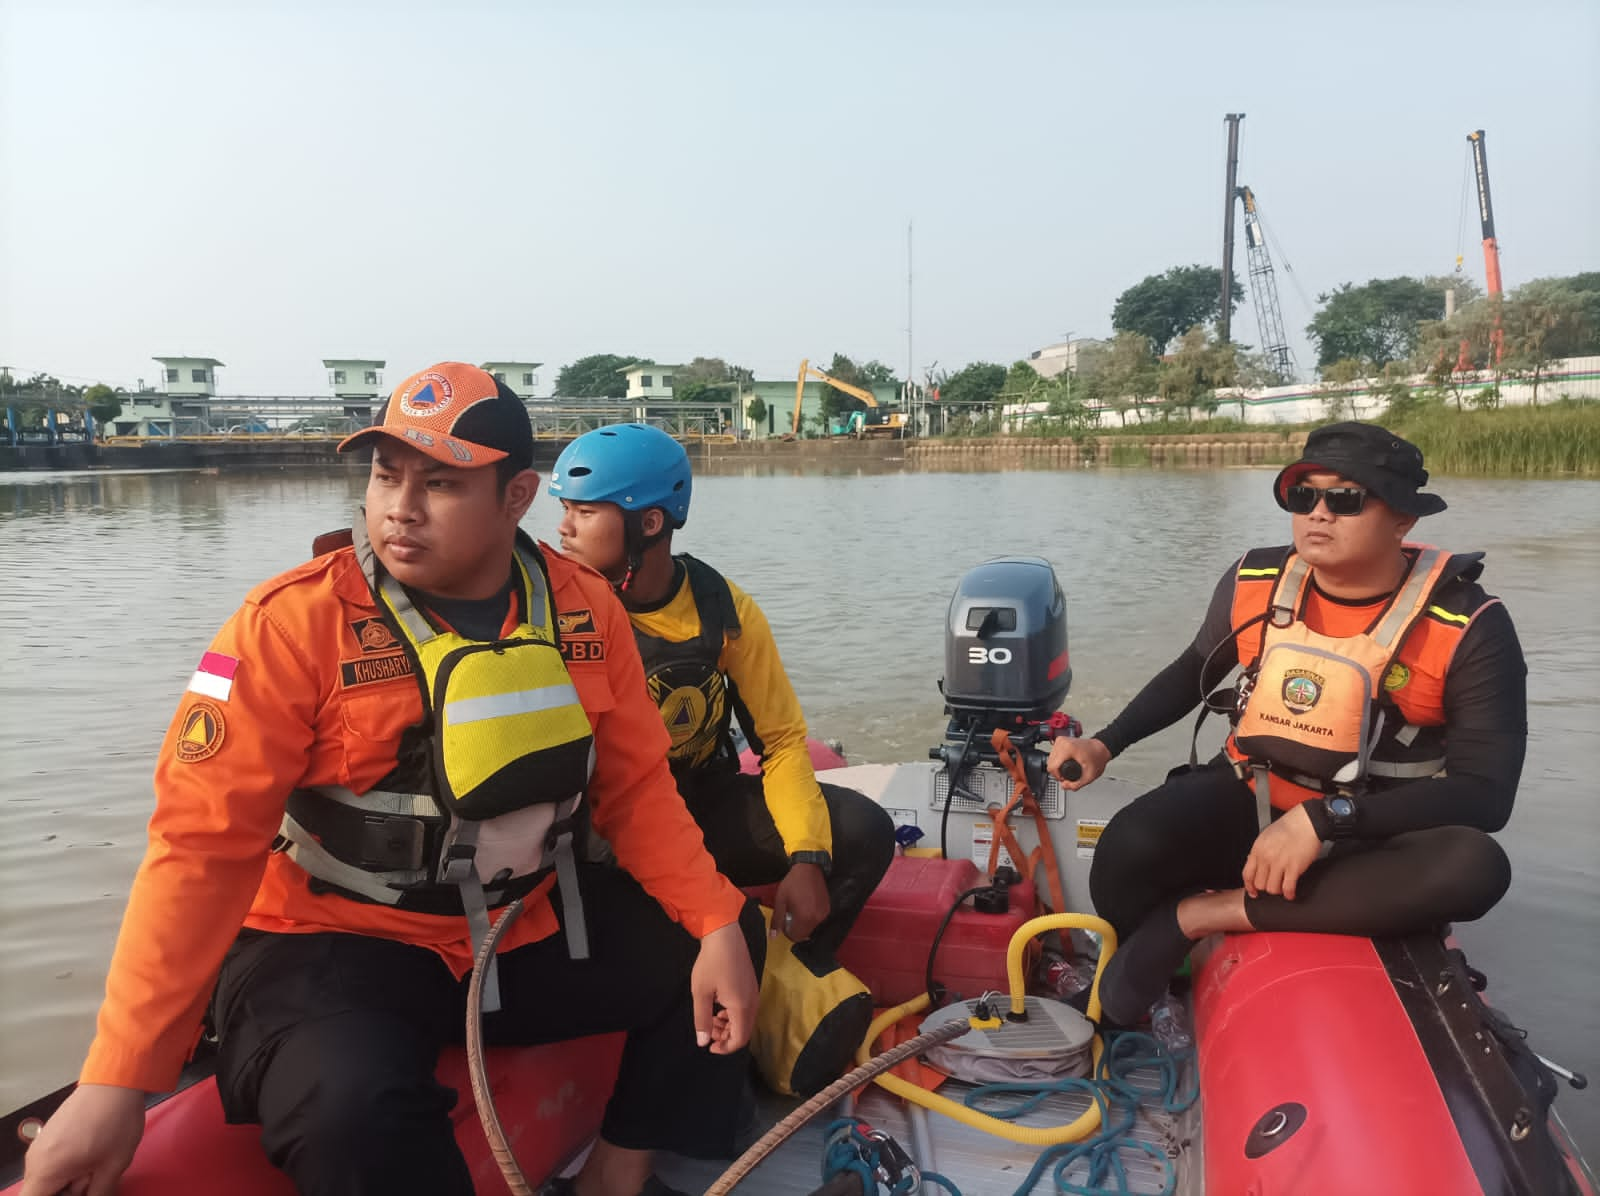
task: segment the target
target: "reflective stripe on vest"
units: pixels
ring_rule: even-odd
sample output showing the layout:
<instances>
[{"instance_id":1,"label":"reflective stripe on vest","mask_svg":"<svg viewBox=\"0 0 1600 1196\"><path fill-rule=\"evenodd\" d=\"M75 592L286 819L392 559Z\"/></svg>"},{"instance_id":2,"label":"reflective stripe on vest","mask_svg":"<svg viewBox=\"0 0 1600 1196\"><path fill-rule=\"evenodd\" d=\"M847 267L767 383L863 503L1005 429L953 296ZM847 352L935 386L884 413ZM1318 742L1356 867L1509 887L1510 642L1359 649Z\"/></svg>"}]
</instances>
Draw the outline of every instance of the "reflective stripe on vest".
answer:
<instances>
[{"instance_id":1,"label":"reflective stripe on vest","mask_svg":"<svg viewBox=\"0 0 1600 1196\"><path fill-rule=\"evenodd\" d=\"M314 815L322 806L303 797L282 822L277 847L313 876L358 898L402 906L419 885L456 889L476 947L488 935L488 906L510 885L526 893L532 880L554 865L561 888L569 947L575 960L588 957L575 869L574 835L583 829L579 806L594 765L593 731L559 650L554 613L541 561L519 542L514 558L523 618L509 636L490 642L472 640L434 624L415 606L405 588L379 568L361 520L352 528L357 555L379 606L418 669L425 712L437 716L430 739L434 793L357 795L339 787L318 790L313 797L359 812L383 829L385 816L411 825L394 830L397 837L433 822L438 849L421 871L340 855L320 842ZM493 973L485 977L485 1009L499 1006Z\"/></svg>"},{"instance_id":2,"label":"reflective stripe on vest","mask_svg":"<svg viewBox=\"0 0 1600 1196\"><path fill-rule=\"evenodd\" d=\"M1443 759L1389 764L1371 759L1382 732L1382 681L1413 623L1424 615L1451 557L1430 546L1421 546L1401 586L1367 632L1339 638L1312 631L1301 619L1311 583L1311 569L1302 556L1291 556L1272 594L1269 618L1261 633L1259 658L1251 665L1254 680L1229 742L1230 756L1264 764L1302 790L1357 785L1368 777L1431 776L1443 766ZM1272 793L1272 805L1289 809L1304 793ZM1251 770L1258 779L1265 770Z\"/></svg>"}]
</instances>

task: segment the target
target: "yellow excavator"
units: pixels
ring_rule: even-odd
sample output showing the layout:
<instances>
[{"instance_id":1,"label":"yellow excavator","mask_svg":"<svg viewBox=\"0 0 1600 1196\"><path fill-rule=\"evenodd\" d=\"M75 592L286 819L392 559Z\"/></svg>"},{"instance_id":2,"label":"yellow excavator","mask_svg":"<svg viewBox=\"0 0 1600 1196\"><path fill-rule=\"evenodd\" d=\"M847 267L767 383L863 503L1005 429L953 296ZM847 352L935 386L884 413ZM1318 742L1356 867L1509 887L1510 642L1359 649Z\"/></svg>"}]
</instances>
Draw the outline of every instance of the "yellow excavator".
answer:
<instances>
[{"instance_id":1,"label":"yellow excavator","mask_svg":"<svg viewBox=\"0 0 1600 1196\"><path fill-rule=\"evenodd\" d=\"M868 410L853 412L839 427L829 430L833 435L852 435L856 437L899 434L907 422L904 412L881 412L879 402L870 390L843 381L810 364L807 358L800 363L791 433L799 435L805 383L810 378L814 378L862 401Z\"/></svg>"}]
</instances>

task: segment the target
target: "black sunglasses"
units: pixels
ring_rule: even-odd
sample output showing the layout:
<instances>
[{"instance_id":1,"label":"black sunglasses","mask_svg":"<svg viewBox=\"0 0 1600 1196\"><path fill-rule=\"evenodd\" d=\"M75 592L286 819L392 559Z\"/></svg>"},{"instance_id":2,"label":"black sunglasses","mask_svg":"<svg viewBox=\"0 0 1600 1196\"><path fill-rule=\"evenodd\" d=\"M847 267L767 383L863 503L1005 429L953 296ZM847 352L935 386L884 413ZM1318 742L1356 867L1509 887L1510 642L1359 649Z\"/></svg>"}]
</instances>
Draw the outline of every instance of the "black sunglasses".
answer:
<instances>
[{"instance_id":1,"label":"black sunglasses","mask_svg":"<svg viewBox=\"0 0 1600 1196\"><path fill-rule=\"evenodd\" d=\"M1289 486L1285 493L1285 507L1289 512L1299 515L1306 515L1314 511L1320 501L1325 501L1329 515L1340 516L1358 516L1363 510L1368 491L1357 486L1341 486L1320 488L1305 484Z\"/></svg>"}]
</instances>

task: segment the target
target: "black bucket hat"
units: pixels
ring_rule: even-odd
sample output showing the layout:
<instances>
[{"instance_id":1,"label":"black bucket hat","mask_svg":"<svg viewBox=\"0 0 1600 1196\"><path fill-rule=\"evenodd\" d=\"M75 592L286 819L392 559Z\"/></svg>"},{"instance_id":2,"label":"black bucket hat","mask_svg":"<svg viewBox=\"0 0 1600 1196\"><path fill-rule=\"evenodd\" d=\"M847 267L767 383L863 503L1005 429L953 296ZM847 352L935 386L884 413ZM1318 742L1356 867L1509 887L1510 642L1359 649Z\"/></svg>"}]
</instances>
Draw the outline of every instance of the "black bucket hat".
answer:
<instances>
[{"instance_id":1,"label":"black bucket hat","mask_svg":"<svg viewBox=\"0 0 1600 1196\"><path fill-rule=\"evenodd\" d=\"M1429 477L1419 448L1378 425L1347 420L1315 429L1308 437L1301 458L1280 471L1274 482L1274 496L1279 506L1286 509L1285 496L1289 487L1299 483L1308 473L1332 472L1360 485L1398 512L1421 517L1446 510L1446 501L1435 493L1418 493Z\"/></svg>"}]
</instances>

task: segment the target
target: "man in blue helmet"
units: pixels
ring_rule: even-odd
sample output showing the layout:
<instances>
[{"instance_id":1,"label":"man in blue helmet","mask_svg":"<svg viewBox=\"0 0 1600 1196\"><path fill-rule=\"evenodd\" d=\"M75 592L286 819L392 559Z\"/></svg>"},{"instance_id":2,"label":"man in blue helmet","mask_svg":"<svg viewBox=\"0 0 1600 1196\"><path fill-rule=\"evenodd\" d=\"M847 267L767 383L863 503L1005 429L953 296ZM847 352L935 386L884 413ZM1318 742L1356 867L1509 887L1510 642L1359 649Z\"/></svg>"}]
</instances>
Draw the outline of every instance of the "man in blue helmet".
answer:
<instances>
[{"instance_id":1,"label":"man in blue helmet","mask_svg":"<svg viewBox=\"0 0 1600 1196\"><path fill-rule=\"evenodd\" d=\"M815 971L827 966L893 857L893 821L880 806L853 790L817 782L809 756L804 718L764 614L749 596L697 558L672 552L672 534L686 522L692 486L691 466L683 447L667 433L645 424L623 424L585 433L560 454L548 488L562 502L561 550L610 579L628 610L652 697L661 709L671 738L670 756L679 789L721 871L738 885L777 884L771 927L796 943L796 956ZM734 717L763 765L760 777L740 773L731 730Z\"/></svg>"}]
</instances>

